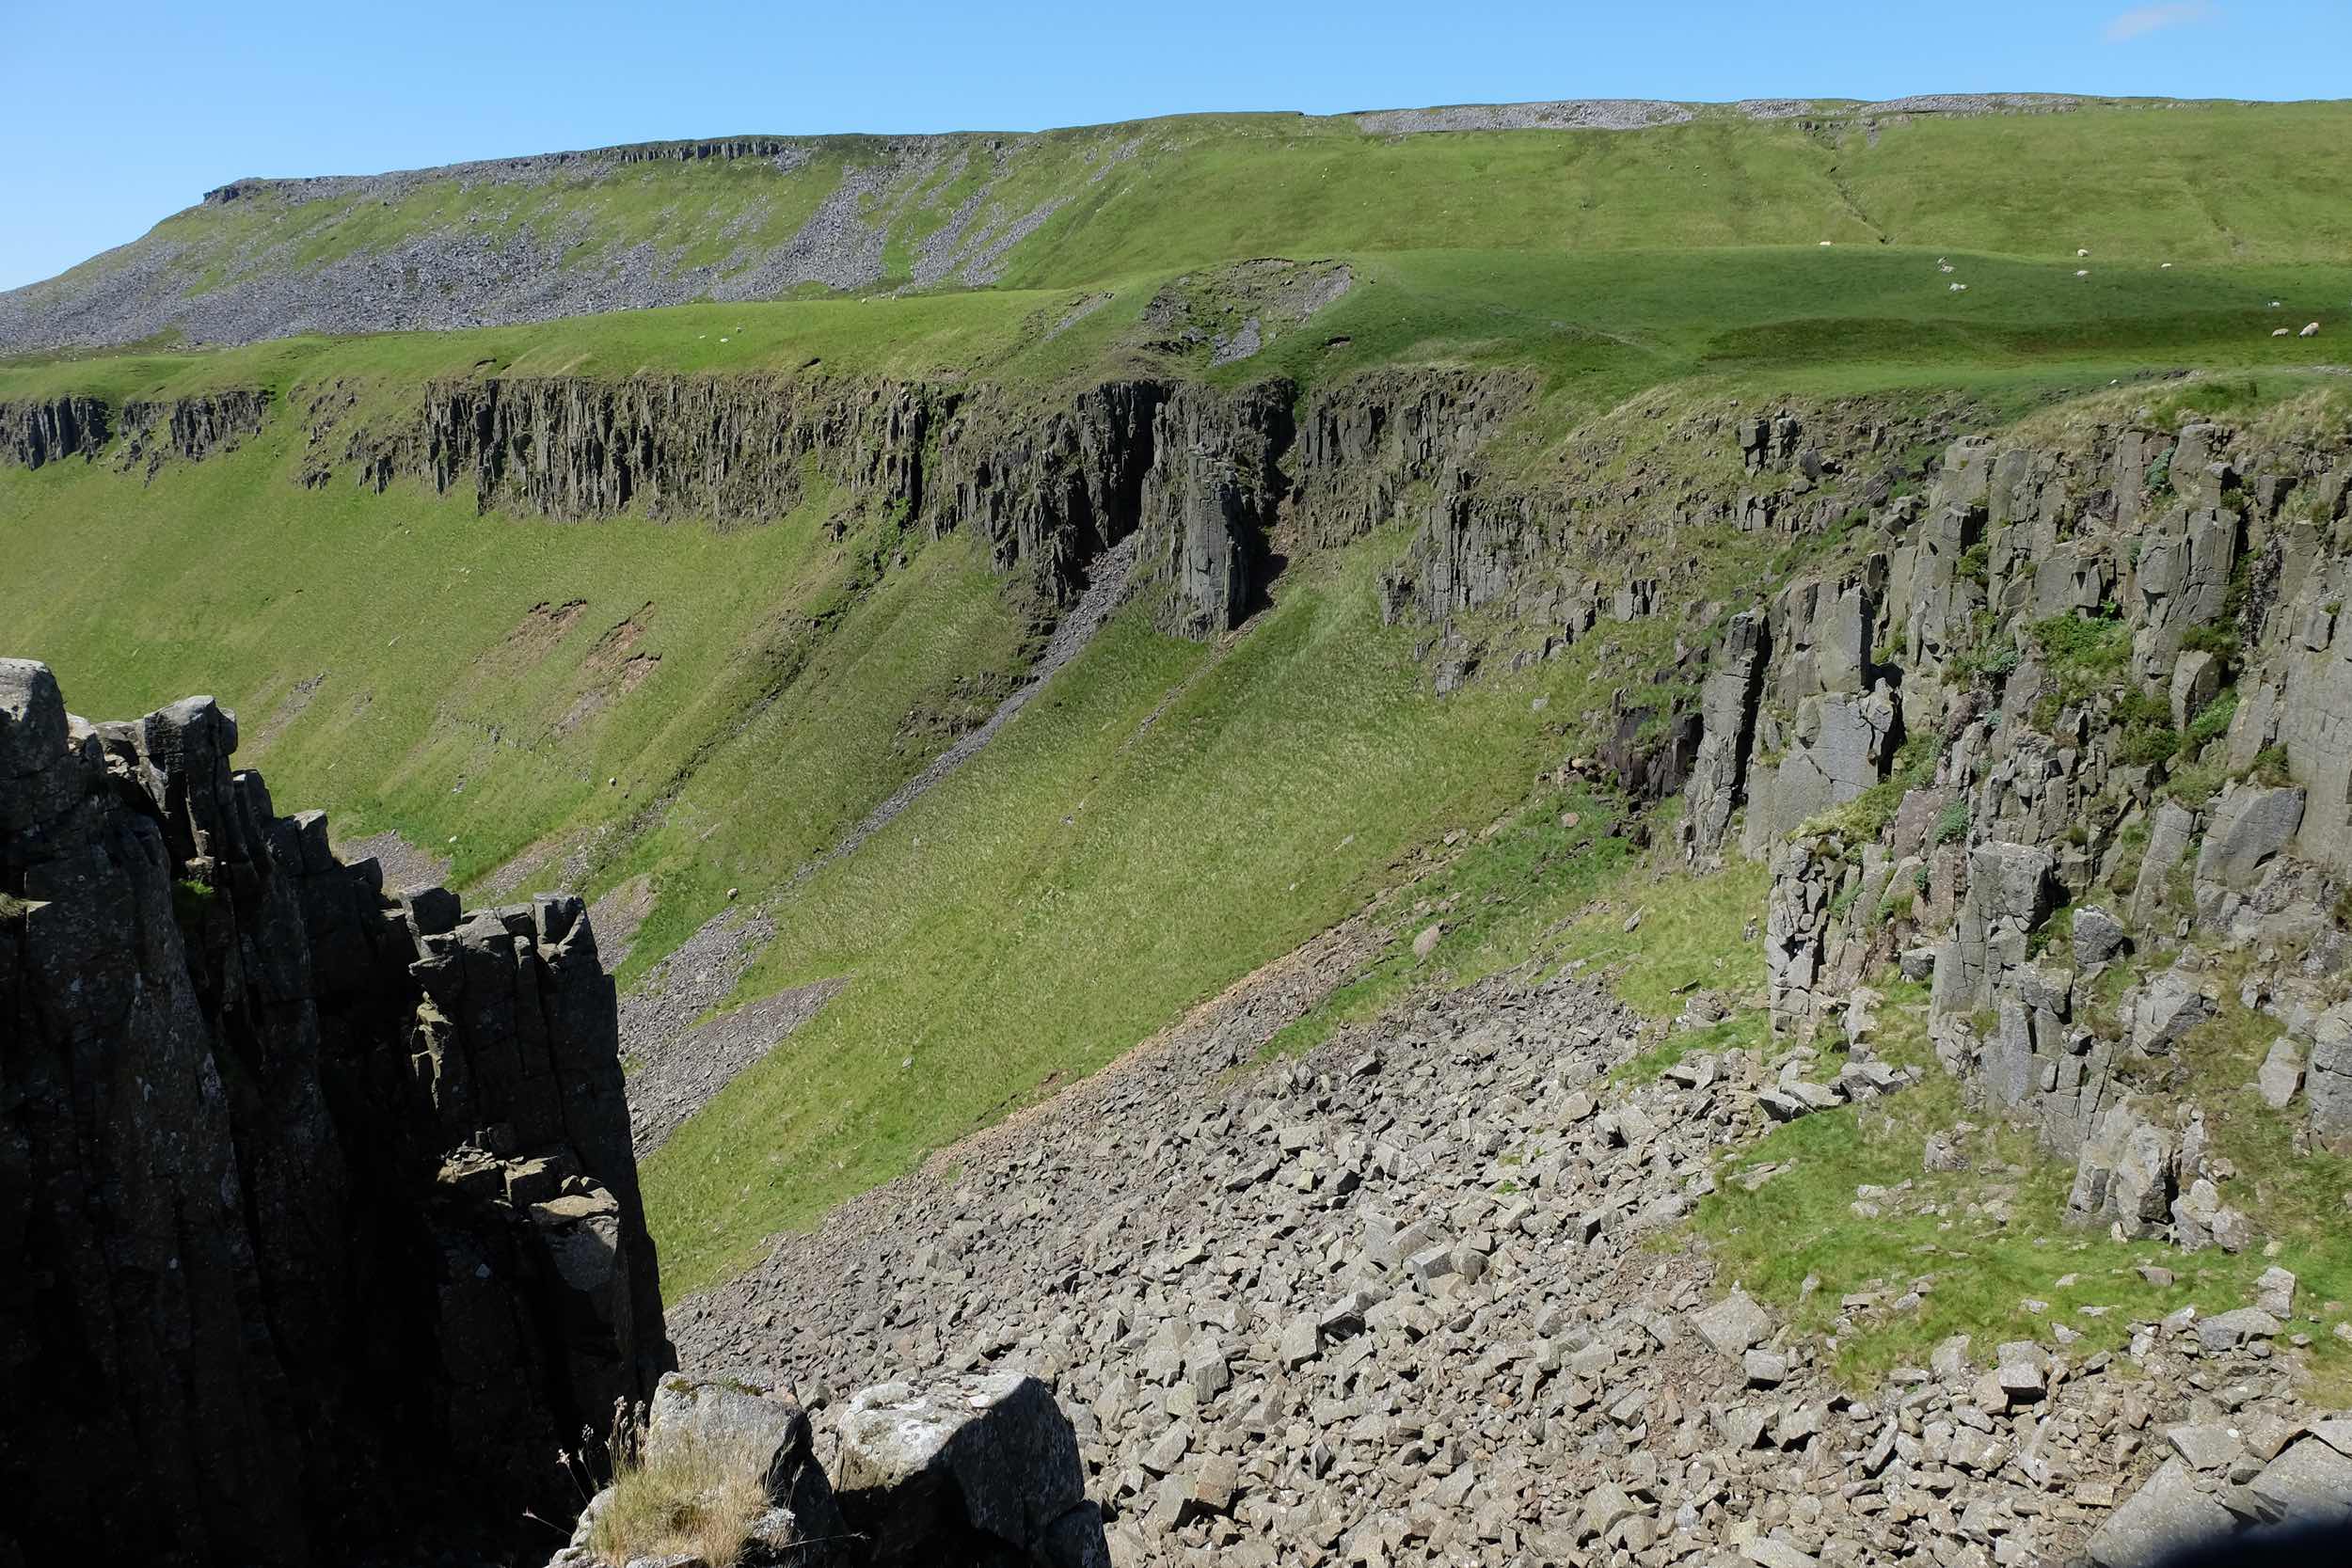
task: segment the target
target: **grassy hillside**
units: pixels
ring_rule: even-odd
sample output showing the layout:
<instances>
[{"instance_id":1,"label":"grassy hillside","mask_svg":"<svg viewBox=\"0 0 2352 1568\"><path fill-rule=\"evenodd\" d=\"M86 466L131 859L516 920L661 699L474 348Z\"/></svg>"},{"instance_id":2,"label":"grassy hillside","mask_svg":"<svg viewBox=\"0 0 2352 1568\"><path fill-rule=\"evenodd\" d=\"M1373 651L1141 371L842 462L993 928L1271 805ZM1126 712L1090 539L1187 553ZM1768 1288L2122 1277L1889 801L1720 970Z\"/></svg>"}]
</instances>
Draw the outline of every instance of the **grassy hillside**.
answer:
<instances>
[{"instance_id":1,"label":"grassy hillside","mask_svg":"<svg viewBox=\"0 0 2352 1568\"><path fill-rule=\"evenodd\" d=\"M164 220L147 237L0 300L0 349L144 341L230 341L300 332L530 321L616 307L987 286L1023 290L1089 288L1254 256L1394 253L1464 247L1534 257L1803 245L1927 247L2056 261L2087 247L2099 266L2339 261L2352 245L2352 174L2337 152L2352 131L2352 106L2339 103L2153 105L2086 102L2064 114L1910 115L1830 107L1815 118L1759 119L1724 106L1639 132L1517 130L1374 135L1352 117L1200 116L1011 136L771 140L782 154L625 163L599 153L344 180L250 182Z\"/></svg>"},{"instance_id":2,"label":"grassy hillside","mask_svg":"<svg viewBox=\"0 0 2352 1568\"><path fill-rule=\"evenodd\" d=\"M1036 633L969 529L929 537L815 484L798 512L754 526L478 515L469 492L300 485L314 396L397 420L443 377L757 373L1064 390L1109 375L1293 380L1309 390L1394 367L1525 368L1540 390L1511 439L1531 472L1584 435L1637 445L1684 414L1816 397L1867 398L1891 418L1962 400L1986 424L2119 381L2194 370L2299 384L2340 360L2352 252L2344 105L2089 107L2046 116L1753 121L1724 110L1656 131L1366 135L1353 119L1231 116L940 146L929 171L862 198L886 230L882 277L853 296L689 304L523 325L16 360L0 366L0 403L85 392L116 405L234 386L276 395L262 433L204 460L121 471L116 454L0 471L5 649L53 662L86 712L117 717L205 689L233 707L282 807L324 805L344 839L387 830L450 857L462 887L534 850L540 886L571 856L594 895L643 877L654 902L626 982L729 901L775 897L777 933L739 996L831 976L850 982L815 1021L678 1132L645 1172L672 1292L709 1283L762 1241L1105 1060L1429 863L1457 830L1475 846L1419 891L1464 908L1428 960L1395 943L1279 1046L1295 1047L1442 973L1463 977L1541 954L1630 968L1628 996L1664 1015L1691 984L1752 985L1750 954L1720 971L1723 919L1753 911L1752 884L1688 908L1653 898L1638 942L1615 911L1569 919L1633 862L1610 802L1537 778L1596 739L1613 694L1674 657L1672 617L1610 626L1559 657L1438 700L1420 657L1432 627L1381 623L1376 582L1406 549L1406 518L1337 551L1296 551L1259 619L1216 644L1165 639L1128 611L962 770L847 859L795 873L1014 688ZM794 230L879 144L838 139L787 170L771 159L567 166L542 180L419 180L386 197L261 189L159 228L210 288L258 254L315 270L453 226L565 236L567 266L639 243L699 266ZM1236 364L1170 342L1168 299L1209 309L1246 296L1238 263L1270 254L1346 261L1354 286ZM1692 603L1742 603L1816 545L1696 526L1639 542L1613 570L1669 552ZM983 287L891 294L954 212L980 227L1064 198Z\"/></svg>"},{"instance_id":3,"label":"grassy hillside","mask_svg":"<svg viewBox=\"0 0 2352 1568\"><path fill-rule=\"evenodd\" d=\"M2154 364L2303 368L2343 357L2339 336L2272 338L2274 328L2333 316L2352 298L2352 262L2343 261L2207 265L2017 260L1966 250L1792 247L1540 256L1467 249L1347 253L1355 286L1253 356L1212 369L1205 349L1176 356L1157 347L1145 312L1173 275L1150 272L1089 289L1010 290L856 301L799 301L608 313L538 325L279 341L225 350L29 359L0 365L0 400L82 390L111 400L167 397L215 386L264 386L281 393L337 383L407 396L430 378L482 375L794 372L1056 384L1143 371L1237 382L1279 372L1307 385L1395 364L1527 365L1550 382L1612 403L1639 388L1700 373L1752 377L1819 391L2045 372L2083 381ZM1102 303L1057 333L1054 325L1099 298Z\"/></svg>"}]
</instances>

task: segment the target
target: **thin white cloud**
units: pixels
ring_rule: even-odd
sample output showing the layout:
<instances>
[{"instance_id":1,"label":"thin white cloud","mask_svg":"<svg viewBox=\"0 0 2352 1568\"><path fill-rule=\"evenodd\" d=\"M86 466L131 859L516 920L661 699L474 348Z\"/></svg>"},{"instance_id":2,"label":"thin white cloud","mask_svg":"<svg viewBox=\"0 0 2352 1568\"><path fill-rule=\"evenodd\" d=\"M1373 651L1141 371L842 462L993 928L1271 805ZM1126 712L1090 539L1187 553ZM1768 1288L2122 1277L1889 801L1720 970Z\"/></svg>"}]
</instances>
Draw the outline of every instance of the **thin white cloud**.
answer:
<instances>
[{"instance_id":1,"label":"thin white cloud","mask_svg":"<svg viewBox=\"0 0 2352 1568\"><path fill-rule=\"evenodd\" d=\"M2103 36L2110 43L2121 42L2164 29L2211 21L2217 15L2217 7L2210 0L2174 0L2170 3L2144 6L2122 13L2107 24Z\"/></svg>"}]
</instances>

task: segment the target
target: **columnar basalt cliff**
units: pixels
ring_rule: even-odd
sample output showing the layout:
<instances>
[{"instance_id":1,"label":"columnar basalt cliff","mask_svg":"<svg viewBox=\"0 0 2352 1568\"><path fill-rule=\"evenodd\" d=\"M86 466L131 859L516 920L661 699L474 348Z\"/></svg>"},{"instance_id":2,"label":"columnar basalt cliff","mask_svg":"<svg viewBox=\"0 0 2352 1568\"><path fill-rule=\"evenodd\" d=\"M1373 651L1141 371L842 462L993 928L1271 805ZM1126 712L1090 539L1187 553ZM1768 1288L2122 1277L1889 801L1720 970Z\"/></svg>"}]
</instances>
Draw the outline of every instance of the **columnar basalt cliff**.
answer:
<instances>
[{"instance_id":1,"label":"columnar basalt cliff","mask_svg":"<svg viewBox=\"0 0 2352 1568\"><path fill-rule=\"evenodd\" d=\"M2262 1069L2261 1096L2302 1147L2352 1144L2352 999L2347 1000L2345 901L2352 880L2344 641L2335 628L2351 579L2352 432L2320 430L2280 438L2193 421L2169 431L2122 420L2033 444L1972 437L1950 446L1927 491L1874 507L1856 561L1799 580L1731 622L1702 689L1704 738L1683 830L1691 859L1707 865L1738 849L1773 865L1765 931L1773 1023L1786 1035L1868 1032L1869 976L1893 968L1933 984L1929 1022L1939 1055L1983 1108L2025 1121L2048 1149L2078 1164L2071 1217L2122 1236L2242 1251L2262 1234L2207 1132L2183 1040L2233 1007L2273 1039Z\"/></svg>"},{"instance_id":2,"label":"columnar basalt cliff","mask_svg":"<svg viewBox=\"0 0 2352 1568\"><path fill-rule=\"evenodd\" d=\"M131 722L92 725L71 716L46 667L13 659L0 663L0 1246L1 1493L21 1501L0 1524L0 1553L167 1563L335 1561L427 1543L503 1549L527 1508L569 1516L553 1456L672 1365L639 1196L617 1054L613 991L577 899L468 913L438 889L387 898L374 862L339 862L319 812L278 817L258 773L231 769L235 720L200 696Z\"/></svg>"},{"instance_id":3,"label":"columnar basalt cliff","mask_svg":"<svg viewBox=\"0 0 2352 1568\"><path fill-rule=\"evenodd\" d=\"M895 515L930 534L977 531L995 562L1066 608L1083 589L1098 554L1138 533L1138 584L1162 629L1200 639L1228 631L1265 598L1283 550L1337 548L1390 519L1411 525L1410 543L1383 583L1385 612L1438 626L1438 685L1448 689L1477 668L1479 650L1455 636L1454 618L1470 612L1550 629L1562 647L1603 619L1646 619L1675 599L1675 581L1625 574L1657 529L1689 525L1805 536L1887 498L1904 469L1898 452L1944 428L1932 419L1901 423L1866 407L1826 409L1817 420L1678 416L1671 439L1629 449L1623 420L1543 460L1498 461L1496 443L1534 404L1537 388L1521 372L1386 371L1309 388L1277 377L1227 389L1184 380L1112 379L1057 392L1009 386L772 374L483 377L433 383L405 413L360 412L356 391L331 383L300 397L307 441L295 473L302 485L419 483L494 510L578 521L621 515L767 526L809 510L836 531L850 515ZM258 392L224 391L157 404L63 410L23 403L0 408L0 429L78 431L17 440L19 463L103 449L119 425L121 466L202 459L261 428L269 405ZM1720 473L1693 470L1692 448L1721 451ZM1677 785L1688 761L1656 782Z\"/></svg>"},{"instance_id":4,"label":"columnar basalt cliff","mask_svg":"<svg viewBox=\"0 0 2352 1568\"><path fill-rule=\"evenodd\" d=\"M764 376L638 378L617 384L565 377L472 380L435 386L409 424L340 433L331 396L315 406L305 483L328 483L343 471L376 488L411 476L444 493L472 491L478 505L575 519L635 511L652 516L772 524L816 499L833 519L851 509L890 510L936 534L959 528L983 533L998 569L1021 572L1057 603L1073 602L1095 556L1139 530L1158 621L1168 629L1200 637L1230 629L1263 589L1264 540L1284 493L1277 467L1290 444L1291 386L1274 380L1226 396L1194 386L1146 381L1103 382L1057 400L1031 400L1010 389Z\"/></svg>"},{"instance_id":5,"label":"columnar basalt cliff","mask_svg":"<svg viewBox=\"0 0 2352 1568\"><path fill-rule=\"evenodd\" d=\"M91 456L108 441L112 412L103 402L88 396L72 395L43 400L0 403L0 457L14 465L33 468L74 455Z\"/></svg>"},{"instance_id":6,"label":"columnar basalt cliff","mask_svg":"<svg viewBox=\"0 0 2352 1568\"><path fill-rule=\"evenodd\" d=\"M125 438L119 461L126 469L143 463L151 477L167 456L197 462L216 452L231 451L245 438L259 433L273 399L267 388L227 388L170 400L144 400L128 403L122 409L120 430Z\"/></svg>"}]
</instances>

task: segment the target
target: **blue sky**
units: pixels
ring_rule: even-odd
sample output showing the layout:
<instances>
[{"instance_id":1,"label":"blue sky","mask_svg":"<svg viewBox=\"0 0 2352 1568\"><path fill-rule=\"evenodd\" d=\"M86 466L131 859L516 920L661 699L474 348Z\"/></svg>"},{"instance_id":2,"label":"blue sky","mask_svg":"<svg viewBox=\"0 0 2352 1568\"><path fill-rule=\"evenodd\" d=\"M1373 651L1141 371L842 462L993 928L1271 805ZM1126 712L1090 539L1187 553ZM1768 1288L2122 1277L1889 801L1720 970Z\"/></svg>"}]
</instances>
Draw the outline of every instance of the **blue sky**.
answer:
<instances>
[{"instance_id":1,"label":"blue sky","mask_svg":"<svg viewBox=\"0 0 2352 1568\"><path fill-rule=\"evenodd\" d=\"M1466 7L1370 0L983 3L613 5L602 4L158 4L124 0L100 8L0 0L0 290L35 280L120 243L231 177L375 171L489 156L728 132L1018 130L1200 110L1358 108L1572 97L1894 96L1925 91L2010 89L2279 99L2352 95L2352 0L1474 0Z\"/></svg>"}]
</instances>

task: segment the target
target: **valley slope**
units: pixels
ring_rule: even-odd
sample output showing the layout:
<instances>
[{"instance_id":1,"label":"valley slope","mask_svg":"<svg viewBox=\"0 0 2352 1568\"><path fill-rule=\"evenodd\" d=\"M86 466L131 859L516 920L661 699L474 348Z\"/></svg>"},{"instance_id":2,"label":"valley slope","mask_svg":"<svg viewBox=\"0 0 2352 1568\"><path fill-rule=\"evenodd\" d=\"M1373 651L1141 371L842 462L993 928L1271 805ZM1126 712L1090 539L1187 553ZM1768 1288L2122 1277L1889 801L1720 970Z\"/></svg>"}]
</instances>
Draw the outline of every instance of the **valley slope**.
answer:
<instances>
[{"instance_id":1,"label":"valley slope","mask_svg":"<svg viewBox=\"0 0 2352 1568\"><path fill-rule=\"evenodd\" d=\"M1470 983L1577 976L1622 1002L1575 1069L1637 1094L1688 1059L1741 1096L1709 1111L1803 1177L1722 1194L1677 1146L1675 1220L1776 1309L1836 1338L1824 1372L1865 1385L1956 1333L2034 1338L2051 1300L2115 1312L2068 1331L2112 1355L2181 1298L2145 1281L2082 1297L2059 1251L2005 1253L1988 1286L1883 1313L1889 1282L1957 1211L2057 1233L2086 1169L2076 1224L2121 1227L2099 1269L2160 1268L2238 1193L2316 1301L2352 1295L2352 1270L2314 1197L2342 1166L2316 1097L2265 1119L2233 1096L2278 1038L2312 1063L2341 981L2305 911L2340 928L2342 762L2332 733L2281 716L2337 700L2324 674L2352 448L2343 105L1968 103L1615 110L1647 128L1246 116L1002 138L690 144L319 184L243 182L127 249L1 302L0 533L10 654L43 658L102 712L212 689L282 792L328 806L349 841L392 833L469 893L582 892L650 1054L757 1022L644 1166L668 1295L718 1288L849 1200L1096 1071L1302 944L1345 939L1320 982L1216 1071L1310 1049ZM1076 607L1116 574L1122 604L958 768L845 854L834 848L1020 690ZM2142 950L2061 966L2083 908L2122 904ZM866 246L851 273L778 272L829 211ZM2189 1104L2210 1112L2119 1186L2117 1149ZM2241 1244L2196 1278L2207 1310L2238 1304L2260 1269ZM2243 826L2254 788L2303 790L2300 841ZM498 259L415 300L463 230ZM2343 1376L2342 1312L2308 1336L2311 1377ZM2207 869L2190 843L2237 834L2255 846ZM1500 1195L1490 1148L1447 1171ZM1932 1132L1966 1167L1916 1169Z\"/></svg>"}]
</instances>

